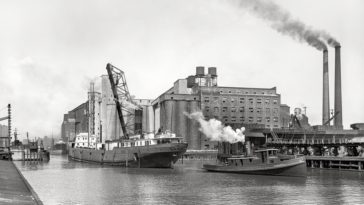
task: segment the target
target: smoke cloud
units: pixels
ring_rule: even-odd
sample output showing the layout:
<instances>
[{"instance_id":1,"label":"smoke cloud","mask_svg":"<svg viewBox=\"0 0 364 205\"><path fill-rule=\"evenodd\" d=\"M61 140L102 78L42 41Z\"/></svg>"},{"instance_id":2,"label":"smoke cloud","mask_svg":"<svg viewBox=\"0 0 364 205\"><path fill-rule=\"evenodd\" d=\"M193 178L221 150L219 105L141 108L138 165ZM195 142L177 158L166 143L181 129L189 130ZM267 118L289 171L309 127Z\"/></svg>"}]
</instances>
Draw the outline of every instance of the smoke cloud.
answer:
<instances>
[{"instance_id":1,"label":"smoke cloud","mask_svg":"<svg viewBox=\"0 0 364 205\"><path fill-rule=\"evenodd\" d=\"M293 18L289 12L270 0L238 0L239 6L243 8L248 9L251 13L260 18L266 21L272 28L281 33L301 42L305 42L311 46L319 50L327 50L327 45L334 46L340 45L338 41L325 31L321 30L316 30L306 25L298 19Z\"/></svg>"},{"instance_id":2,"label":"smoke cloud","mask_svg":"<svg viewBox=\"0 0 364 205\"><path fill-rule=\"evenodd\" d=\"M208 121L205 120L203 115L201 111L199 111L190 114L186 112L184 112L185 115L191 119L195 120L199 122L200 126L199 130L206 135L207 138L212 141L216 141L223 142L221 141L232 143L241 142L245 142L245 135L242 133L246 130L243 126L241 129L236 129L235 131L229 126L223 126L221 122L215 119L211 119Z\"/></svg>"}]
</instances>

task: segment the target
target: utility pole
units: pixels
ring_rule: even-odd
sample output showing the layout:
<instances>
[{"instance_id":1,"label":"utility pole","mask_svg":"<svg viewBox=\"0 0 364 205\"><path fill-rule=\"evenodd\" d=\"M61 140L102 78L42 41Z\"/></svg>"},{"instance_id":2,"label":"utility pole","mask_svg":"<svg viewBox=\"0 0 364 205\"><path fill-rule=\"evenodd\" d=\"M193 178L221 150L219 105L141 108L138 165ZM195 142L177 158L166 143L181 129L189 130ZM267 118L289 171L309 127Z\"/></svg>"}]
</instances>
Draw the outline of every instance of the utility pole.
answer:
<instances>
[{"instance_id":1,"label":"utility pole","mask_svg":"<svg viewBox=\"0 0 364 205\"><path fill-rule=\"evenodd\" d=\"M11 158L10 144L11 140L11 104L8 104L8 151L10 156L9 157L10 160Z\"/></svg>"}]
</instances>

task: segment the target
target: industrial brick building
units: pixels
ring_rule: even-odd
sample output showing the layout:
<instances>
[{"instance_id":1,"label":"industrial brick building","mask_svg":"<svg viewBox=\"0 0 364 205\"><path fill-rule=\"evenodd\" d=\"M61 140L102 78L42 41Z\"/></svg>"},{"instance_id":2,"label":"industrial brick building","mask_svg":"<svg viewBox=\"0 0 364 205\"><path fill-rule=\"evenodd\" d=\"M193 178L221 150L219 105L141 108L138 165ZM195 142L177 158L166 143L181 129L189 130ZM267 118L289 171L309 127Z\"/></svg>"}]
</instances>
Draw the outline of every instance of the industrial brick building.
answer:
<instances>
[{"instance_id":1,"label":"industrial brick building","mask_svg":"<svg viewBox=\"0 0 364 205\"><path fill-rule=\"evenodd\" d=\"M196 75L187 77L186 79L180 79L175 82L174 86L153 101L155 131L160 128L174 132L179 136L184 137L189 144L189 149L209 149L214 148L215 143L210 142L198 131L199 125L194 121L187 118L183 113L185 112L189 113L201 110L207 120L213 118L220 120L225 124L234 127L250 127L253 125L268 128L275 128L288 127L290 119L290 109L287 105L281 104L281 97L276 91L276 87L270 88L223 87L217 85L217 73L215 67L210 67L206 75L204 71L204 67L196 67Z\"/></svg>"},{"instance_id":2,"label":"industrial brick building","mask_svg":"<svg viewBox=\"0 0 364 205\"><path fill-rule=\"evenodd\" d=\"M199 130L199 124L194 120L189 119L184 113L192 113L198 111L202 111L207 120L213 118L217 119L226 125L230 125L234 128L246 127L275 128L288 127L290 120L290 107L281 103L281 96L277 92L276 87L268 88L226 87L218 86L217 81L217 71L215 67L210 67L205 75L204 68L200 66L196 68L196 74L176 81L173 86L154 100L148 99L133 99L134 103L139 105L140 109L134 110L133 116L127 115L125 118L128 126L128 130L132 133L155 133L159 130L168 130L185 139L189 145L188 149L196 150L205 149L212 149L216 147L216 142L210 142ZM62 126L62 137L64 140L69 139L73 139L77 134L89 132L90 135L95 135L99 142L105 142L105 140L115 140L120 138L123 134L117 114L114 99L108 77L105 75L101 77L101 85L95 85L101 89L98 91L93 90L94 85L91 84L87 101L71 111L64 115L64 120Z\"/></svg>"},{"instance_id":3,"label":"industrial brick building","mask_svg":"<svg viewBox=\"0 0 364 205\"><path fill-rule=\"evenodd\" d=\"M74 140L77 134L85 132L88 132L88 117L87 113L88 109L88 104L89 103L85 102L75 108L64 115L63 121L61 127L61 136L62 140L67 141L68 139L70 140Z\"/></svg>"}]
</instances>

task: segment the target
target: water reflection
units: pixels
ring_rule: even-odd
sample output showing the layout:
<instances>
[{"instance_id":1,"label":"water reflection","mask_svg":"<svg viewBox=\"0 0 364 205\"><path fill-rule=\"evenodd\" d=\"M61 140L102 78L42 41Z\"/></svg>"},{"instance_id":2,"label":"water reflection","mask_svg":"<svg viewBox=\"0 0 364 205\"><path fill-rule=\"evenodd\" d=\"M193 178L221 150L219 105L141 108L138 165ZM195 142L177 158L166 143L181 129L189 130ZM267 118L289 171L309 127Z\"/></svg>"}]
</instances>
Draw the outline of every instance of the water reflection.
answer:
<instances>
[{"instance_id":1,"label":"water reflection","mask_svg":"<svg viewBox=\"0 0 364 205\"><path fill-rule=\"evenodd\" d=\"M67 156L52 156L49 163L28 163L16 162L17 166L21 169L23 174L28 180L45 204L197 204L221 204L225 203L232 204L274 204L311 203L316 204L325 203L358 203L362 199L364 175L358 172L342 172L326 170L317 170L308 169L308 177L280 177L249 175L218 173L207 172L201 169L203 161L185 161L176 165L174 169L139 169L102 166L95 164L90 164L68 161Z\"/></svg>"}]
</instances>

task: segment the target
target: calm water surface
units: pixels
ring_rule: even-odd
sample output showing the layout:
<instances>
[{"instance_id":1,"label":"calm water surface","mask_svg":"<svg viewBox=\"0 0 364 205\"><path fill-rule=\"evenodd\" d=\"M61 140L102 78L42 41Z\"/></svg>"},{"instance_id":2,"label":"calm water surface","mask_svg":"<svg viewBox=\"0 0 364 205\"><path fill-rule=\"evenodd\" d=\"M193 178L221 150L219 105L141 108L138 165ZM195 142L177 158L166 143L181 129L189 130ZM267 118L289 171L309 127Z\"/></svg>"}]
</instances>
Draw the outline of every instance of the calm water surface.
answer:
<instances>
[{"instance_id":1,"label":"calm water surface","mask_svg":"<svg viewBox=\"0 0 364 205\"><path fill-rule=\"evenodd\" d=\"M53 155L49 163L31 162L15 162L17 166L45 204L295 204L364 204L364 173L360 172L308 169L308 178L262 176L254 175L244 175L206 172L201 169L203 161L186 161L177 163L174 169L138 169L114 167L103 167L99 165L68 161L67 156Z\"/></svg>"}]
</instances>

